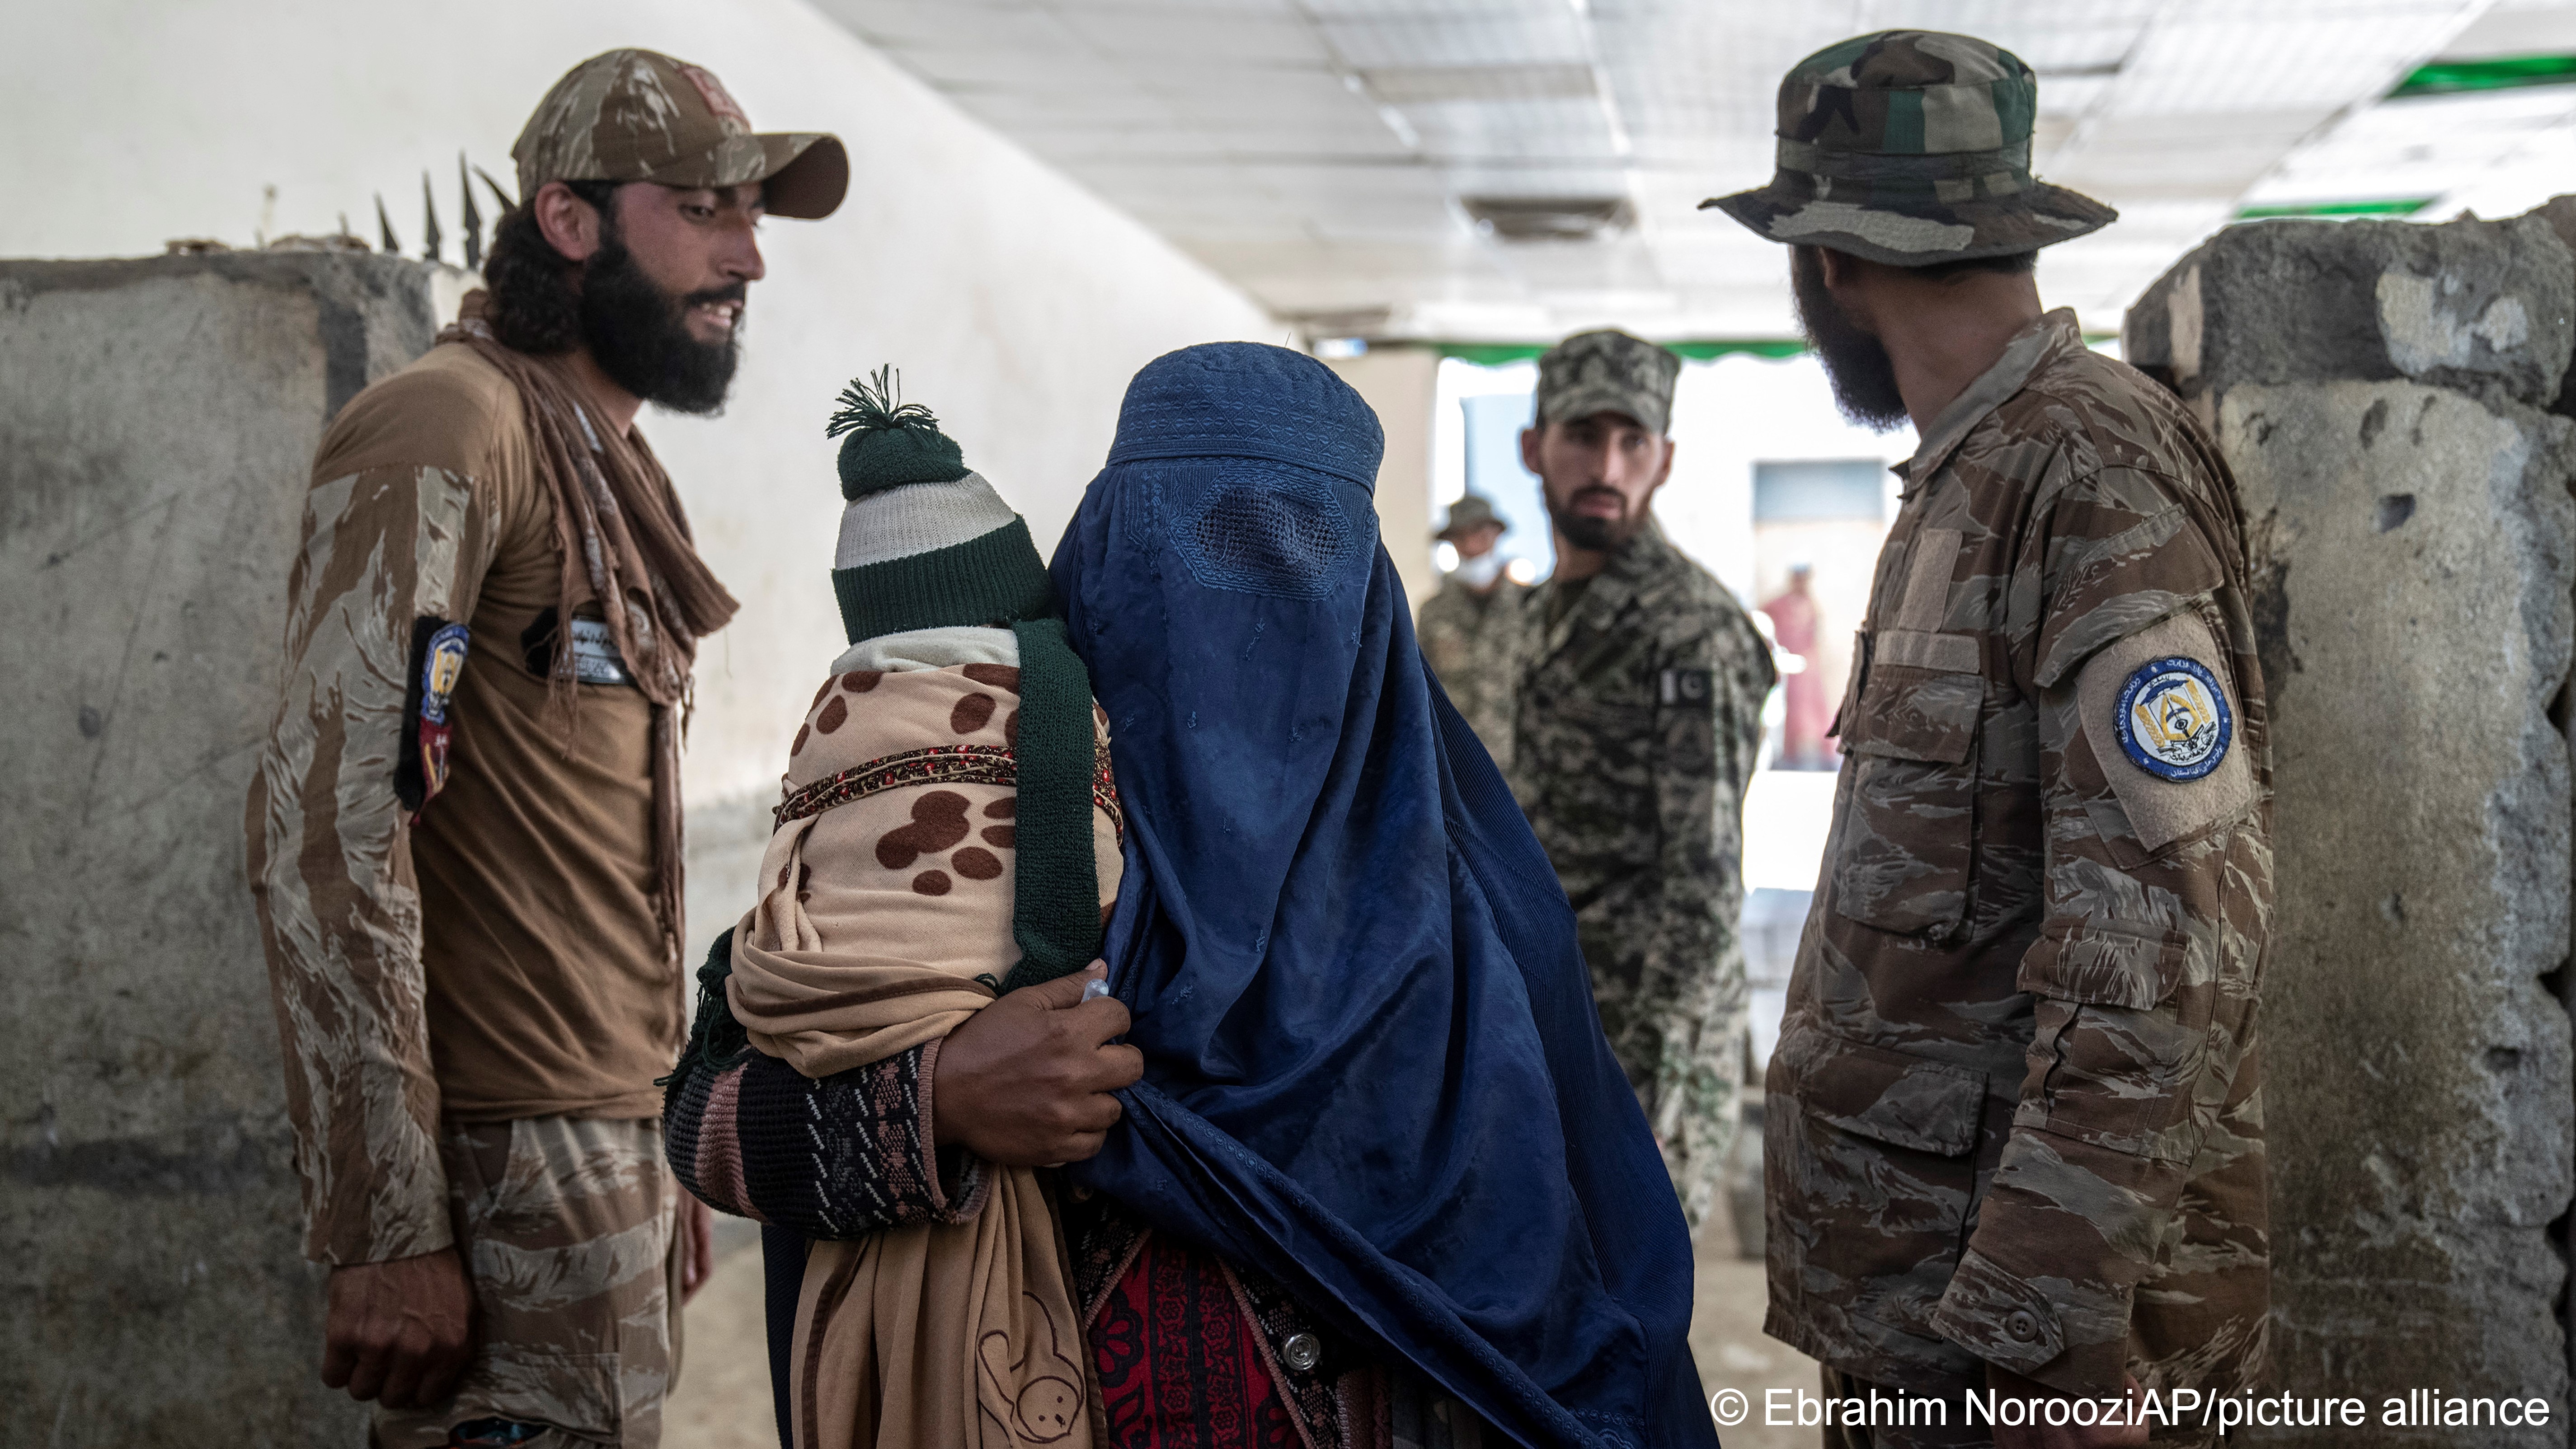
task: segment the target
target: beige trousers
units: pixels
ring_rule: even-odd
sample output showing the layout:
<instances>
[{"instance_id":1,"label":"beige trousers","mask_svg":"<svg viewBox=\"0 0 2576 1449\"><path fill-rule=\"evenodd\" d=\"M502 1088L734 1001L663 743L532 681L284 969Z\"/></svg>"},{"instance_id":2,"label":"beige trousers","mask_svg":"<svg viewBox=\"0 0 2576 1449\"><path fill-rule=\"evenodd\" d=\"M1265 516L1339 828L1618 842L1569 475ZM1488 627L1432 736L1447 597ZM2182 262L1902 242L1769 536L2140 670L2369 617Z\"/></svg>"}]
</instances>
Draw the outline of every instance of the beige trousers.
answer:
<instances>
[{"instance_id":1,"label":"beige trousers","mask_svg":"<svg viewBox=\"0 0 2576 1449\"><path fill-rule=\"evenodd\" d=\"M458 1242L475 1300L478 1340L473 1362L449 1403L426 1410L377 1412L373 1439L383 1449L441 1449L463 1428L494 1420L539 1428L518 1449L657 1449L662 1405L679 1366L678 1247L672 1228L678 1189L664 1164L659 1124L652 1120L546 1118L447 1126L440 1143Z\"/></svg>"}]
</instances>

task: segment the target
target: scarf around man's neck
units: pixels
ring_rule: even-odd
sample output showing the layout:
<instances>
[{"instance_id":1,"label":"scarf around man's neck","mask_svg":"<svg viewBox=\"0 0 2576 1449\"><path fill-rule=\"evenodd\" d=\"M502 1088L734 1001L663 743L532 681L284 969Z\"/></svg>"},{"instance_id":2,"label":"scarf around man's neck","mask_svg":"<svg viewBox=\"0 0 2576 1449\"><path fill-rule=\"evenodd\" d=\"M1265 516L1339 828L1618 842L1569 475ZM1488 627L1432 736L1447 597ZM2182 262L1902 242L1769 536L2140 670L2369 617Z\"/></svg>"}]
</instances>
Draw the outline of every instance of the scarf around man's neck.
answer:
<instances>
[{"instance_id":1,"label":"scarf around man's neck","mask_svg":"<svg viewBox=\"0 0 2576 1449\"><path fill-rule=\"evenodd\" d=\"M677 966L683 930L683 841L677 754L689 707L695 642L728 622L740 606L700 559L673 484L639 435L597 426L570 377L554 362L500 344L488 323L488 294L478 291L467 295L457 321L439 333L436 342L468 346L510 380L523 400L538 474L552 498L561 577L557 613L559 634L549 678L549 713L560 722L568 751L577 714L576 663L569 632L577 607L594 601L631 677L653 706L653 806L657 907L669 962Z\"/></svg>"}]
</instances>

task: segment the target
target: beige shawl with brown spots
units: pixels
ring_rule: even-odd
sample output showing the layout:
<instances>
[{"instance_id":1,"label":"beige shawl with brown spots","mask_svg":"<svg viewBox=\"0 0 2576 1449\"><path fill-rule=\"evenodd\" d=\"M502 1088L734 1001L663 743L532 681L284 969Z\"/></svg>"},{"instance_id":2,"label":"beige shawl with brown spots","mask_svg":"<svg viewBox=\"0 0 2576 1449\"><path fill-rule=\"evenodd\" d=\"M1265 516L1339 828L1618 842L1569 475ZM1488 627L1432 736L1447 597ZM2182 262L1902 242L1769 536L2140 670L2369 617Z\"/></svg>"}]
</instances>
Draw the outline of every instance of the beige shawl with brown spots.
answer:
<instances>
[{"instance_id":1,"label":"beige shawl with brown spots","mask_svg":"<svg viewBox=\"0 0 2576 1449\"><path fill-rule=\"evenodd\" d=\"M1020 954L1011 931L1017 668L977 662L955 667L836 674L817 695L792 749L778 826L762 863L762 898L737 928L728 1002L755 1047L816 1078L872 1063L944 1035L986 1003ZM1090 1446L1094 1398L1053 1213L1033 1169L991 1167L989 1201L968 1221L895 1227L856 1241L813 1243L799 1301L790 1402L797 1448ZM1119 825L1104 773L1094 810L1095 850L1104 908L1120 881Z\"/></svg>"}]
</instances>

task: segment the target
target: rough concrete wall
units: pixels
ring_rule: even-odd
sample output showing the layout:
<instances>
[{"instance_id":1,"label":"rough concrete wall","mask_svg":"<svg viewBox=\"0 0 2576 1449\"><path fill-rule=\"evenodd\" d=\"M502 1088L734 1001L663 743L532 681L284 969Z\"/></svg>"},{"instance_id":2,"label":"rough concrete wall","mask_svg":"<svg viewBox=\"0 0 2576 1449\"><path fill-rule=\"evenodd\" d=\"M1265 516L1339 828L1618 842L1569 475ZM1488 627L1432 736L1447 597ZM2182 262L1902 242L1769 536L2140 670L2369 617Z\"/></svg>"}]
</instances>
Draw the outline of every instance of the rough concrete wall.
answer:
<instances>
[{"instance_id":1,"label":"rough concrete wall","mask_svg":"<svg viewBox=\"0 0 2576 1449\"><path fill-rule=\"evenodd\" d=\"M282 254L103 263L0 263L0 619L6 749L0 757L0 954L10 963L0 1008L0 1344L0 1443L37 1446L352 1445L362 1432L354 1404L317 1383L321 1274L303 1263L276 1037L243 866L243 804L256 751L276 707L285 585L312 451L331 410L429 345L434 273L391 259Z\"/></svg>"},{"instance_id":2,"label":"rough concrete wall","mask_svg":"<svg viewBox=\"0 0 2576 1449\"><path fill-rule=\"evenodd\" d=\"M2576 339L2576 262L2543 221L2444 224L2267 222L2226 230L2168 272L2128 316L2128 357L2175 387L2215 431L2241 485L2260 596L2258 624L2274 719L2279 908L2262 998L2272 1170L2275 1386L2300 1395L2358 1395L2371 1405L2372 1429L2257 1431L2246 1442L2327 1445L2569 1444L2564 1239L2576 1105L2568 1015L2554 989L2569 949L2571 799L2561 700L2576 632L2575 428L2551 412ZM2545 1431L2381 1426L2383 1399L2410 1389L2546 1398L2554 1409Z\"/></svg>"}]
</instances>

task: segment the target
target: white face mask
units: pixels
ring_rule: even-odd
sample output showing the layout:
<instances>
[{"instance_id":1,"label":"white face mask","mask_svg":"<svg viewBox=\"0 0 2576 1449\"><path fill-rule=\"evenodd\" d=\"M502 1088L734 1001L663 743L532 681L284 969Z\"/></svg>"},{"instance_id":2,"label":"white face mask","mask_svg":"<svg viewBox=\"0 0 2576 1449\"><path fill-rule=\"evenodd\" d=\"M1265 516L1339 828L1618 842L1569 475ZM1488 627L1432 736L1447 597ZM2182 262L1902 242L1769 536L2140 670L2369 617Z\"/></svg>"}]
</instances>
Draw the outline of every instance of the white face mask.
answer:
<instances>
[{"instance_id":1,"label":"white face mask","mask_svg":"<svg viewBox=\"0 0 2576 1449\"><path fill-rule=\"evenodd\" d=\"M1452 578L1470 587L1481 588L1492 584L1502 573L1508 561L1497 549L1475 558L1462 560L1451 574Z\"/></svg>"}]
</instances>

